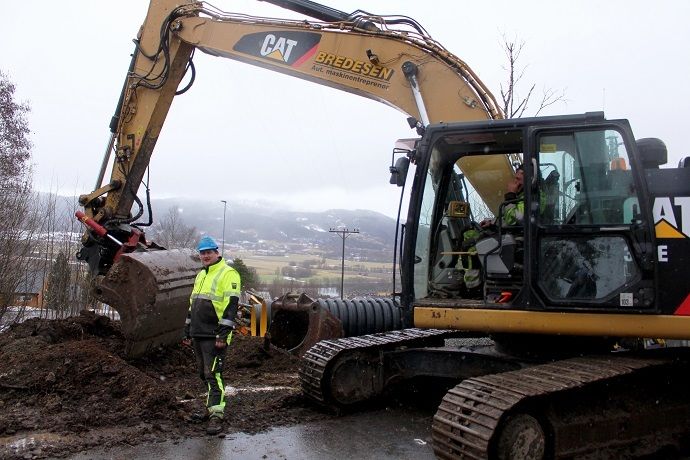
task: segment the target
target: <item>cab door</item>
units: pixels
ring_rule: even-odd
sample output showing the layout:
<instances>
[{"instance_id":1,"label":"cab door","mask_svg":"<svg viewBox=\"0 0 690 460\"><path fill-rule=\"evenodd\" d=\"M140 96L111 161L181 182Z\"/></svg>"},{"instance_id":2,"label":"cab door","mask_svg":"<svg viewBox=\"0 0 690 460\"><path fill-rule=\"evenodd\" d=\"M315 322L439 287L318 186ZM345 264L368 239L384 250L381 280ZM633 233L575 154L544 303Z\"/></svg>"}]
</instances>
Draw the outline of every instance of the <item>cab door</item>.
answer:
<instances>
[{"instance_id":1,"label":"cab door","mask_svg":"<svg viewBox=\"0 0 690 460\"><path fill-rule=\"evenodd\" d=\"M530 254L528 267L534 300L543 308L559 310L580 309L604 312L654 312L655 299L653 258L650 253L652 246L652 221L640 170L634 154L634 140L626 123L608 122L597 126L586 124L578 126L530 129L531 184L528 196L531 219L529 226Z\"/></svg>"}]
</instances>

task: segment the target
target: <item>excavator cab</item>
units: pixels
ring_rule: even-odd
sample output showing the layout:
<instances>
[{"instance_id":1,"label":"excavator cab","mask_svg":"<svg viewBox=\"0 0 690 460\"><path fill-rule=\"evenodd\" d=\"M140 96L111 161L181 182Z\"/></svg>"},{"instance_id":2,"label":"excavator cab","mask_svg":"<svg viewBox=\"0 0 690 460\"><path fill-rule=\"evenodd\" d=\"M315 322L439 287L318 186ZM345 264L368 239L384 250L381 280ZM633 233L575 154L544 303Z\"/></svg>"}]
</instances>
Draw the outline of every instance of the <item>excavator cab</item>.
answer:
<instances>
[{"instance_id":1,"label":"excavator cab","mask_svg":"<svg viewBox=\"0 0 690 460\"><path fill-rule=\"evenodd\" d=\"M688 371L687 341L690 336L690 289L681 279L689 261L690 172L687 167L659 168L666 162L667 150L660 139L635 139L627 120L606 120L601 112L581 115L429 125L415 152L416 169L403 245L402 303L409 308L411 324L424 330L448 330L462 338L489 336L493 347L445 348L434 375L447 376L446 361L456 362L458 383L443 399L433 422L433 448L440 458L511 458L516 448L530 450L529 458L565 458L579 452L618 449L596 434L615 425L616 410L600 409L613 401L640 406L646 416L637 418L633 410L621 418L633 435L615 435L630 446L683 433L690 407L680 375ZM524 168L524 194L517 197L525 212L515 225L500 224L505 208L517 200L504 195L509 179L500 174L502 164L520 162ZM455 262L470 253L480 261L481 293L473 296L467 284L469 267ZM448 220L448 203L454 199L468 203L471 210L468 220ZM490 233L476 226L488 216L498 223ZM656 351L647 343L676 343L675 347ZM508 363L518 368L507 372L493 367ZM651 427L646 420L665 421ZM596 407L596 415L582 409Z\"/></svg>"},{"instance_id":2,"label":"excavator cab","mask_svg":"<svg viewBox=\"0 0 690 460\"><path fill-rule=\"evenodd\" d=\"M416 171L404 241L403 271L403 300L412 304L416 326L481 330L485 332L529 332L592 335L638 336L643 321L632 321L626 326L603 328L594 315L673 315L688 297L687 289L675 289L670 281L664 289L674 289L675 295L660 291L655 231L659 235L660 212L677 224L673 206L665 208L650 189L661 185L659 164L665 163L665 148L659 140L636 143L627 120L606 120L601 112L581 115L429 125L415 153ZM487 217L499 223L506 207L514 203L502 201L510 176L504 178L505 162L524 163L524 195L517 200L524 209L524 219L513 225L497 224L492 232L483 231L478 224ZM469 255L476 256L481 268L481 296L467 286L467 271L474 269L461 261ZM515 321L507 315L501 320L471 314L485 309L534 313L534 321ZM543 313L572 312L568 325L552 331L542 328ZM470 211L466 219L450 219L447 206L456 200L468 204ZM688 186L674 179L672 192L677 207L685 202ZM437 320L454 309L468 309L467 324L461 318L447 323ZM662 267L668 272L684 260L683 250L674 250L675 260ZM582 321L581 313L591 313L591 323ZM479 196L476 190L494 190ZM467 239L471 236L474 240L469 249Z\"/></svg>"},{"instance_id":3,"label":"excavator cab","mask_svg":"<svg viewBox=\"0 0 690 460\"><path fill-rule=\"evenodd\" d=\"M686 435L690 401L684 388L689 364L687 342L690 337L690 290L677 277L688 263L689 245L683 214L690 203L690 168L662 169L666 149L659 140L635 140L627 120L606 120L601 112L580 115L474 122L429 124L409 157L415 169L402 248L400 301L406 329L357 337L357 341L338 340L322 342L307 351L299 372L305 394L324 406L348 408L381 394L392 385L423 382L447 391L432 421L433 448L439 458L576 458L586 453L623 452L631 446L658 446ZM660 351L639 347L644 338L675 339L684 345ZM517 163L524 169L523 194L506 196L507 185L514 177ZM522 218L503 219L507 207L522 211ZM488 230L480 222L494 218L495 228Z\"/></svg>"}]
</instances>

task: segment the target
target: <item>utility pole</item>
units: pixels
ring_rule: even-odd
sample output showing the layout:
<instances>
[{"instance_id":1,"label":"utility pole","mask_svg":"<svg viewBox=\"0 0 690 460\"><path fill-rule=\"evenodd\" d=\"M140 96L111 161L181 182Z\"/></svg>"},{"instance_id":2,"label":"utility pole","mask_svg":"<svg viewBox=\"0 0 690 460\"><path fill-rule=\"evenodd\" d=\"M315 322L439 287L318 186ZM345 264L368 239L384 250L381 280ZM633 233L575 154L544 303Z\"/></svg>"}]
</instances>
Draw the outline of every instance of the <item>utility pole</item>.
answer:
<instances>
[{"instance_id":1,"label":"utility pole","mask_svg":"<svg viewBox=\"0 0 690 460\"><path fill-rule=\"evenodd\" d=\"M345 244L345 240L349 234L355 234L359 233L359 229L349 230L347 228L339 230L332 228L328 232L334 233L338 233L342 240L342 247L341 270L341 285L340 289L341 293L341 299L344 299L344 258Z\"/></svg>"},{"instance_id":2,"label":"utility pole","mask_svg":"<svg viewBox=\"0 0 690 460\"><path fill-rule=\"evenodd\" d=\"M225 200L220 200L224 205L223 221L222 238L222 242L221 257L225 258L224 257L224 251L225 231L226 213L227 201Z\"/></svg>"}]
</instances>

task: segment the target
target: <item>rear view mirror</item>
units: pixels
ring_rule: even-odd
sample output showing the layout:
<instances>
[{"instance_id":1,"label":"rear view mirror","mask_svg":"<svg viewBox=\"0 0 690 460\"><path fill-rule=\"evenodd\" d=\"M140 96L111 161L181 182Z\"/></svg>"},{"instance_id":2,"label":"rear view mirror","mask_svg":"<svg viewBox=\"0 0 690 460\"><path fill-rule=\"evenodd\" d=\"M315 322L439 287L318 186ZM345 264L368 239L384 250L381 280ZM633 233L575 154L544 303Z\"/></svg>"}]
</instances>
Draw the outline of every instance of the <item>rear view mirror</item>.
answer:
<instances>
[{"instance_id":1,"label":"rear view mirror","mask_svg":"<svg viewBox=\"0 0 690 460\"><path fill-rule=\"evenodd\" d=\"M389 168L391 175L389 183L401 187L405 185L408 170L410 161L407 157L401 157L396 160L395 165Z\"/></svg>"}]
</instances>

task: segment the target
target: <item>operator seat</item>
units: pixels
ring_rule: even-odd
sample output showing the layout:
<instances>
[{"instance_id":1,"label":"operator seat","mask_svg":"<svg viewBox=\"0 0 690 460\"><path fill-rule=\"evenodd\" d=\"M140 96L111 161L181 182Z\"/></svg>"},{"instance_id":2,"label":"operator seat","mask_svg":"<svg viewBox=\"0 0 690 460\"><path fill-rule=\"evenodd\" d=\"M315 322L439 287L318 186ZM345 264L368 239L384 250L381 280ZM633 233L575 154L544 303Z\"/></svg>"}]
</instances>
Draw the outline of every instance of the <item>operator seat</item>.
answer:
<instances>
[{"instance_id":1,"label":"operator seat","mask_svg":"<svg viewBox=\"0 0 690 460\"><path fill-rule=\"evenodd\" d=\"M484 282L484 298L487 303L509 303L522 288L522 279L523 267L522 262L524 246L524 226L518 225L501 227L496 234L487 235L476 243L476 248L479 260L481 264ZM504 202L499 209L499 213L503 213L503 208L509 202Z\"/></svg>"},{"instance_id":2,"label":"operator seat","mask_svg":"<svg viewBox=\"0 0 690 460\"><path fill-rule=\"evenodd\" d=\"M557 170L552 170L544 180L540 181L540 222L550 224L554 223L557 216L557 209L560 193L559 183L560 175Z\"/></svg>"}]
</instances>

